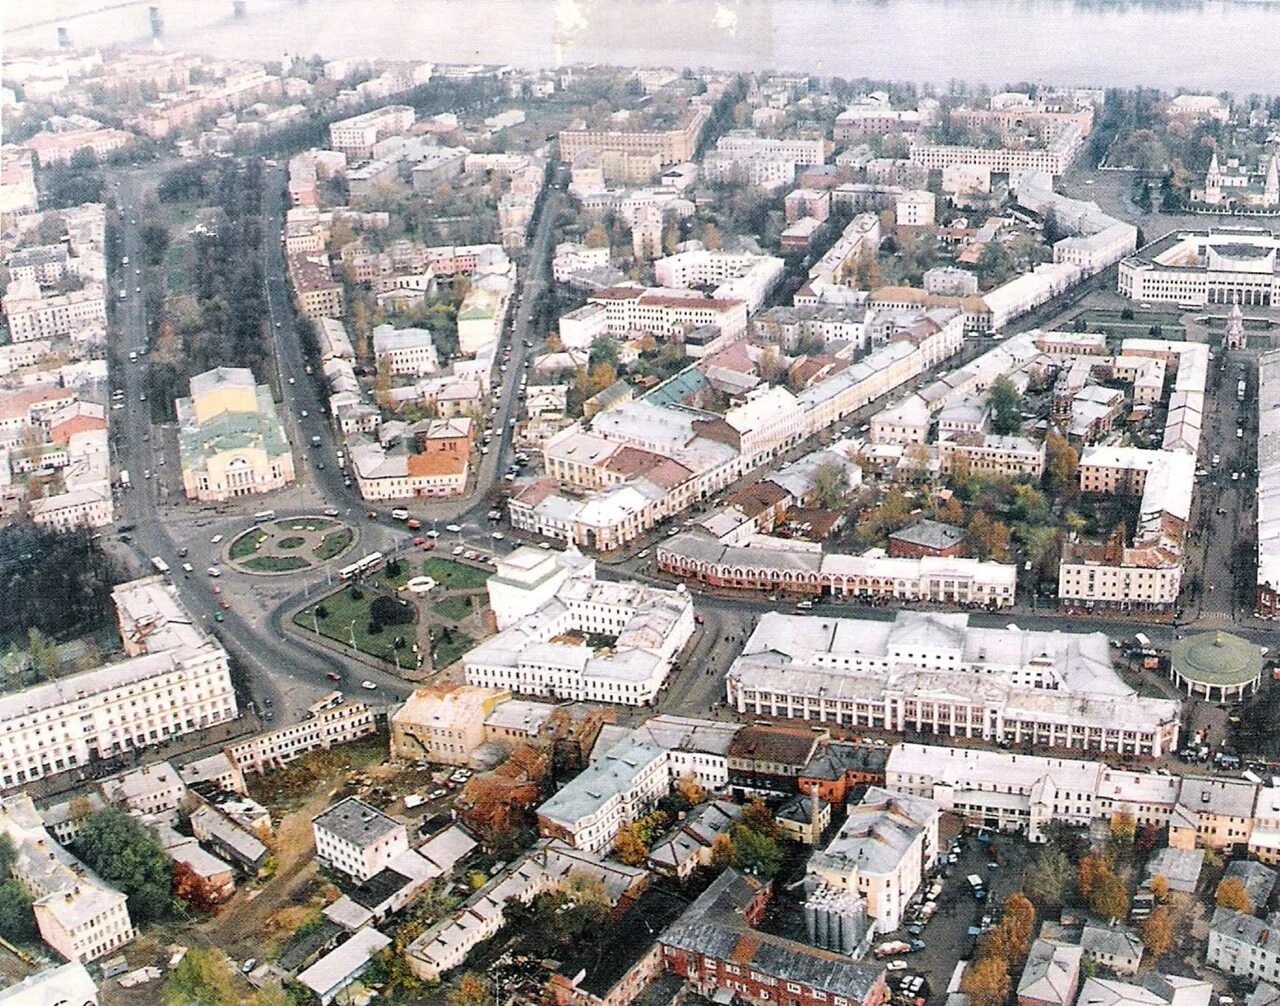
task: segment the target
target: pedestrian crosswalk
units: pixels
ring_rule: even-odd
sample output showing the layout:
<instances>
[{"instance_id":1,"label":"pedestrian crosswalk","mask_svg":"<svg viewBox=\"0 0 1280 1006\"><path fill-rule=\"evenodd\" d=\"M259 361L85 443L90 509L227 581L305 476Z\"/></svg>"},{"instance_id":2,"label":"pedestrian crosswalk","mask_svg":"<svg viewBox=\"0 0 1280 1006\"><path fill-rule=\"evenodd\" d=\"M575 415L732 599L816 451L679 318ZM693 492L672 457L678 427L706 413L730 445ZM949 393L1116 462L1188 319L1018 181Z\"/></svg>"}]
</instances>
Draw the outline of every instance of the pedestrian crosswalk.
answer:
<instances>
[{"instance_id":1,"label":"pedestrian crosswalk","mask_svg":"<svg viewBox=\"0 0 1280 1006\"><path fill-rule=\"evenodd\" d=\"M1234 620L1233 615L1229 612L1218 611L1204 613L1196 620L1195 625L1200 626L1233 624Z\"/></svg>"}]
</instances>

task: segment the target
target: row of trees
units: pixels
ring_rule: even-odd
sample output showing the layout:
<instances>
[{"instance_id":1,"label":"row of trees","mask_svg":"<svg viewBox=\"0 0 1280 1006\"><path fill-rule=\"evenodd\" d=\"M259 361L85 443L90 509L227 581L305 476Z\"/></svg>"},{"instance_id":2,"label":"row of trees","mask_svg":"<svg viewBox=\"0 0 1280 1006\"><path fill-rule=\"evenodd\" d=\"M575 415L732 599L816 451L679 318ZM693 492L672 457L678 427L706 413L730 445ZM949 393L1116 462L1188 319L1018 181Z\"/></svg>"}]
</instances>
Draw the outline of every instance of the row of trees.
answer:
<instances>
[{"instance_id":1,"label":"row of trees","mask_svg":"<svg viewBox=\"0 0 1280 1006\"><path fill-rule=\"evenodd\" d=\"M164 177L157 191L162 200L210 201L213 208L202 224L191 232L191 251L187 270L194 283L190 294L170 298L152 316L154 347L149 358L148 383L153 402L163 409L184 391L187 378L218 366L249 367L261 381L270 373L271 361L262 268L261 196L262 190L261 162L255 160L242 165L231 159L180 166ZM148 256L159 258L168 244L153 233L148 240Z\"/></svg>"}]
</instances>

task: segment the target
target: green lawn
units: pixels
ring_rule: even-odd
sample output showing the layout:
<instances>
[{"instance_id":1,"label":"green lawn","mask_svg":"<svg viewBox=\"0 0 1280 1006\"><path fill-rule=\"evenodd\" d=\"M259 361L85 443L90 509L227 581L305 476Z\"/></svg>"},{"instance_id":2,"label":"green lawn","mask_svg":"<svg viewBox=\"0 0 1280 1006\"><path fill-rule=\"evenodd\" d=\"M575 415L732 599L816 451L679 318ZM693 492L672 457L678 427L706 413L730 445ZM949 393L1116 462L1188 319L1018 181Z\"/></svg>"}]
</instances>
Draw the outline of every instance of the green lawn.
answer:
<instances>
[{"instance_id":1,"label":"green lawn","mask_svg":"<svg viewBox=\"0 0 1280 1006\"><path fill-rule=\"evenodd\" d=\"M255 556L242 562L244 568L255 571L269 573L293 571L308 568L311 564L309 560L300 556Z\"/></svg>"},{"instance_id":2,"label":"green lawn","mask_svg":"<svg viewBox=\"0 0 1280 1006\"><path fill-rule=\"evenodd\" d=\"M454 629L447 638L442 638L445 631L434 626L431 631L431 637L433 641L432 654L433 666L438 669L445 667L453 663L475 645L475 641L470 636Z\"/></svg>"},{"instance_id":3,"label":"green lawn","mask_svg":"<svg viewBox=\"0 0 1280 1006\"><path fill-rule=\"evenodd\" d=\"M473 568L450 560L435 558L425 560L422 572L431 577L447 590L479 589L484 587L490 575L487 571Z\"/></svg>"},{"instance_id":4,"label":"green lawn","mask_svg":"<svg viewBox=\"0 0 1280 1006\"><path fill-rule=\"evenodd\" d=\"M350 545L354 536L353 532L346 527L326 534L319 544L315 547L314 552L316 559L320 561L326 561L343 553Z\"/></svg>"},{"instance_id":5,"label":"green lawn","mask_svg":"<svg viewBox=\"0 0 1280 1006\"><path fill-rule=\"evenodd\" d=\"M229 553L232 560L237 560L252 556L258 549L262 542L267 541L268 535L257 527L243 533L232 542Z\"/></svg>"},{"instance_id":6,"label":"green lawn","mask_svg":"<svg viewBox=\"0 0 1280 1006\"><path fill-rule=\"evenodd\" d=\"M481 595L455 595L443 599L434 605L434 610L446 619L457 623L470 616L473 610L471 598L478 596L480 603L476 609L483 609L485 598Z\"/></svg>"},{"instance_id":7,"label":"green lawn","mask_svg":"<svg viewBox=\"0 0 1280 1006\"><path fill-rule=\"evenodd\" d=\"M278 540L274 546L279 549L290 550L299 548L306 542L303 536L288 536Z\"/></svg>"},{"instance_id":8,"label":"green lawn","mask_svg":"<svg viewBox=\"0 0 1280 1006\"><path fill-rule=\"evenodd\" d=\"M354 637L356 648L369 655L392 663L391 648L396 635L403 635L411 646L413 634L413 625L387 627L375 636L368 633L370 605L379 594L367 589L348 586L318 602L316 606L308 606L294 616L295 625L313 632L318 627L320 634L348 646ZM412 652L407 645L401 652L401 660L407 664L412 658ZM324 609L325 617L316 617L314 613L317 606ZM351 594L358 589L362 596L356 600Z\"/></svg>"}]
</instances>

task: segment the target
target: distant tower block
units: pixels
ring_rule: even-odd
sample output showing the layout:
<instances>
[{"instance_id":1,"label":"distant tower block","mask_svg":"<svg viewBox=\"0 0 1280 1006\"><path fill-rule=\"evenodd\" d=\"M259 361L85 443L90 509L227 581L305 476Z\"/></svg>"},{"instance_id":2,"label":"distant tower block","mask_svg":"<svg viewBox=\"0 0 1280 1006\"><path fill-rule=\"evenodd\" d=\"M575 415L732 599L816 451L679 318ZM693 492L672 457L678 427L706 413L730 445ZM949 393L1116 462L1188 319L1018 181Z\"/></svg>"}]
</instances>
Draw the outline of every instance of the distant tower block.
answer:
<instances>
[{"instance_id":1,"label":"distant tower block","mask_svg":"<svg viewBox=\"0 0 1280 1006\"><path fill-rule=\"evenodd\" d=\"M245 16L246 8L246 0L233 0L233 15L237 18L242 18Z\"/></svg>"},{"instance_id":2,"label":"distant tower block","mask_svg":"<svg viewBox=\"0 0 1280 1006\"><path fill-rule=\"evenodd\" d=\"M57 40L60 48L71 48L70 36L67 27L57 27Z\"/></svg>"},{"instance_id":3,"label":"distant tower block","mask_svg":"<svg viewBox=\"0 0 1280 1006\"><path fill-rule=\"evenodd\" d=\"M163 18L159 6L151 6L149 9L149 20L151 33L153 37L159 37L163 32Z\"/></svg>"},{"instance_id":4,"label":"distant tower block","mask_svg":"<svg viewBox=\"0 0 1280 1006\"><path fill-rule=\"evenodd\" d=\"M1224 348L1228 350L1246 348L1246 337L1243 314L1237 299L1233 304L1229 314L1224 337Z\"/></svg>"}]
</instances>

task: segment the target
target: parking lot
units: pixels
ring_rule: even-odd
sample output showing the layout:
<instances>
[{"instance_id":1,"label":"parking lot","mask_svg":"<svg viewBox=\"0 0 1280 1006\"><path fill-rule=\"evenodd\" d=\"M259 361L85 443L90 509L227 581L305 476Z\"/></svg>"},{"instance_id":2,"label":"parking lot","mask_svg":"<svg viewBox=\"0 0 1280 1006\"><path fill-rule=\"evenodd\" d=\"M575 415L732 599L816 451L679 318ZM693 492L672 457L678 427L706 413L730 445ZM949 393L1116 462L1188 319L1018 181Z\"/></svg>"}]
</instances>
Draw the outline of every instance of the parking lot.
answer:
<instances>
[{"instance_id":1,"label":"parking lot","mask_svg":"<svg viewBox=\"0 0 1280 1006\"><path fill-rule=\"evenodd\" d=\"M943 884L935 915L915 933L906 923L898 931L878 937L876 944L899 940L906 942L918 939L924 942L923 949L898 957L886 958L886 962L902 961L906 968L889 971L890 984L896 991L911 976L922 976L925 980L921 990L898 1002L941 996L945 992L957 961L970 959L975 941L972 929L982 927L984 917L995 912L1007 897L1019 889L1029 850L1026 842L1019 837L998 835L981 842L973 831L959 835L960 848L956 864L942 864L954 827L947 831L945 818L940 830L940 844L943 854L933 876ZM975 874L982 879L987 894L982 900L976 899L967 878ZM931 884L931 879L922 884L916 903L921 905Z\"/></svg>"}]
</instances>

